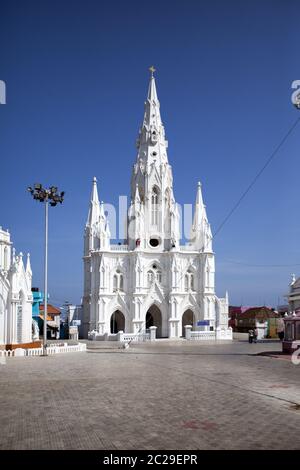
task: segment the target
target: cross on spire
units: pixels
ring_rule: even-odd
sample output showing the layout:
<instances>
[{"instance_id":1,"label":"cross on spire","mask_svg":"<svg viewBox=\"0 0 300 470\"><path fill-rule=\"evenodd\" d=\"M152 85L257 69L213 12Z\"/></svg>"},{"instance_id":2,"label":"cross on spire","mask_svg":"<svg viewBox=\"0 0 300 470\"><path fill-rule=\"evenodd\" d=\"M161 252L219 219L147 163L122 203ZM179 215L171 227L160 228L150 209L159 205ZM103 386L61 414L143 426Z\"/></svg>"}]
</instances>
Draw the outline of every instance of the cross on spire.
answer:
<instances>
[{"instance_id":1,"label":"cross on spire","mask_svg":"<svg viewBox=\"0 0 300 470\"><path fill-rule=\"evenodd\" d=\"M149 66L149 70L151 73L151 77L155 76L154 75L154 73L156 70L153 65L150 67Z\"/></svg>"}]
</instances>

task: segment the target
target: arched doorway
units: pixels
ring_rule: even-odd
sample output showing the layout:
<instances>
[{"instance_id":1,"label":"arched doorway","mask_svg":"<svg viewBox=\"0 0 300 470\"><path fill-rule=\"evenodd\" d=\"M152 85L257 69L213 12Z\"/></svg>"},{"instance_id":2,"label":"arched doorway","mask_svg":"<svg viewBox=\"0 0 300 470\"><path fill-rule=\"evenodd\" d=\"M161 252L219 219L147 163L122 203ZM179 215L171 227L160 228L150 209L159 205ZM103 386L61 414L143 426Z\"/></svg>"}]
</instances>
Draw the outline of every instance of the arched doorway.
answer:
<instances>
[{"instance_id":1,"label":"arched doorway","mask_svg":"<svg viewBox=\"0 0 300 470\"><path fill-rule=\"evenodd\" d=\"M152 305L148 310L146 316L146 329L148 329L152 326L156 326L157 328L156 333L156 337L158 338L162 336L162 318L160 310L156 305Z\"/></svg>"},{"instance_id":2,"label":"arched doorway","mask_svg":"<svg viewBox=\"0 0 300 470\"><path fill-rule=\"evenodd\" d=\"M185 311L182 317L182 337L185 337L185 325L194 325L194 314L192 310L190 309L189 309Z\"/></svg>"},{"instance_id":3,"label":"arched doorway","mask_svg":"<svg viewBox=\"0 0 300 470\"><path fill-rule=\"evenodd\" d=\"M112 334L116 334L119 331L125 331L125 318L122 312L118 310L117 310L111 315L110 326L110 331Z\"/></svg>"}]
</instances>

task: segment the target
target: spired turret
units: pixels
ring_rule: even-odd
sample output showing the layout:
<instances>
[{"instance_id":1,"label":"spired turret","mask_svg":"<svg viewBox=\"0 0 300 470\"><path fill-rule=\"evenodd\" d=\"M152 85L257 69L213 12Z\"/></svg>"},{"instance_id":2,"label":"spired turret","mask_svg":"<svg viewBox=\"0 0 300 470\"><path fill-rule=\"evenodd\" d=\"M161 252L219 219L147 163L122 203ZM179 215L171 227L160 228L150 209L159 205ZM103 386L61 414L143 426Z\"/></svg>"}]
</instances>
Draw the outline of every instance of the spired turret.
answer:
<instances>
[{"instance_id":1,"label":"spired turret","mask_svg":"<svg viewBox=\"0 0 300 470\"><path fill-rule=\"evenodd\" d=\"M137 187L140 200L141 210L144 214L144 231L141 240L134 239L135 234L134 230L128 230L128 242L131 247L138 243L145 249L169 249L179 242L179 215L174 198L172 169L168 161L167 151L168 143L165 137L165 132L160 113L160 104L158 98L154 74L155 69L151 67L151 73L147 97L145 104L143 121L138 135L137 144L138 153L136 162L133 168L131 183L131 197L134 204ZM132 215L132 208L128 211Z\"/></svg>"},{"instance_id":2,"label":"spired turret","mask_svg":"<svg viewBox=\"0 0 300 470\"><path fill-rule=\"evenodd\" d=\"M84 243L84 255L87 256L91 251L105 249L109 249L110 245L110 232L108 222L104 212L104 202L99 203L98 193L97 186L97 180L94 176L91 195L90 204L87 221L85 226Z\"/></svg>"},{"instance_id":3,"label":"spired turret","mask_svg":"<svg viewBox=\"0 0 300 470\"><path fill-rule=\"evenodd\" d=\"M206 206L204 204L202 195L201 184L199 181L198 183L196 199L195 208L190 240L194 248L202 252L212 252L212 235L210 225L208 221L206 210Z\"/></svg>"}]
</instances>

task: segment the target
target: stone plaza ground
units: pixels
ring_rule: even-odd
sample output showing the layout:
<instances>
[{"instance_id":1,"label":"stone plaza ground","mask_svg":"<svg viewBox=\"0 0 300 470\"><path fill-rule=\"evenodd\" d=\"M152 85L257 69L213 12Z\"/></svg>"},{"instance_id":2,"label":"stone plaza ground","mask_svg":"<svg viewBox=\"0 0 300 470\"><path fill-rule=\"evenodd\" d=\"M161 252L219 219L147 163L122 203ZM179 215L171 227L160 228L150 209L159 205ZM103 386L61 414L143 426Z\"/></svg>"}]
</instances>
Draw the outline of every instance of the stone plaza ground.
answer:
<instances>
[{"instance_id":1,"label":"stone plaza ground","mask_svg":"<svg viewBox=\"0 0 300 470\"><path fill-rule=\"evenodd\" d=\"M157 340L154 344L146 343L131 346L125 350L118 349L118 344L89 342L87 352L61 354L45 357L10 358L0 364L0 424L1 430L0 449L144 449L149 450L172 449L300 449L300 365L293 365L288 357L261 355L266 352L281 351L281 343L273 341L250 345L246 342L221 343Z\"/></svg>"}]
</instances>

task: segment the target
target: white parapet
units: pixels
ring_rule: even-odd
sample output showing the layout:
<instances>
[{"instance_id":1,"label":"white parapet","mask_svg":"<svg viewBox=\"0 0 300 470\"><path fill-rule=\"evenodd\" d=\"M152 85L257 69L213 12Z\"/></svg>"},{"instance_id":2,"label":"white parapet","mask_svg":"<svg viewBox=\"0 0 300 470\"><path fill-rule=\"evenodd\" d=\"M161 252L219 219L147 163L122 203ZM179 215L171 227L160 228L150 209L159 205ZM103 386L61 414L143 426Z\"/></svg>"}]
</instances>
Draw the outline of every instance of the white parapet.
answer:
<instances>
[{"instance_id":1,"label":"white parapet","mask_svg":"<svg viewBox=\"0 0 300 470\"><path fill-rule=\"evenodd\" d=\"M217 327L216 330L216 339L219 340L233 340L233 332L231 327L225 328L227 327Z\"/></svg>"},{"instance_id":2,"label":"white parapet","mask_svg":"<svg viewBox=\"0 0 300 470\"><path fill-rule=\"evenodd\" d=\"M66 342L62 345L57 345L54 343L47 346L47 354L52 355L60 353L75 352L82 352L86 351L86 343L81 343L74 345L68 345ZM43 356L43 348L33 348L29 349L17 348L18 349L11 350L5 351L7 350L0 350L0 357L20 357L39 356Z\"/></svg>"}]
</instances>

